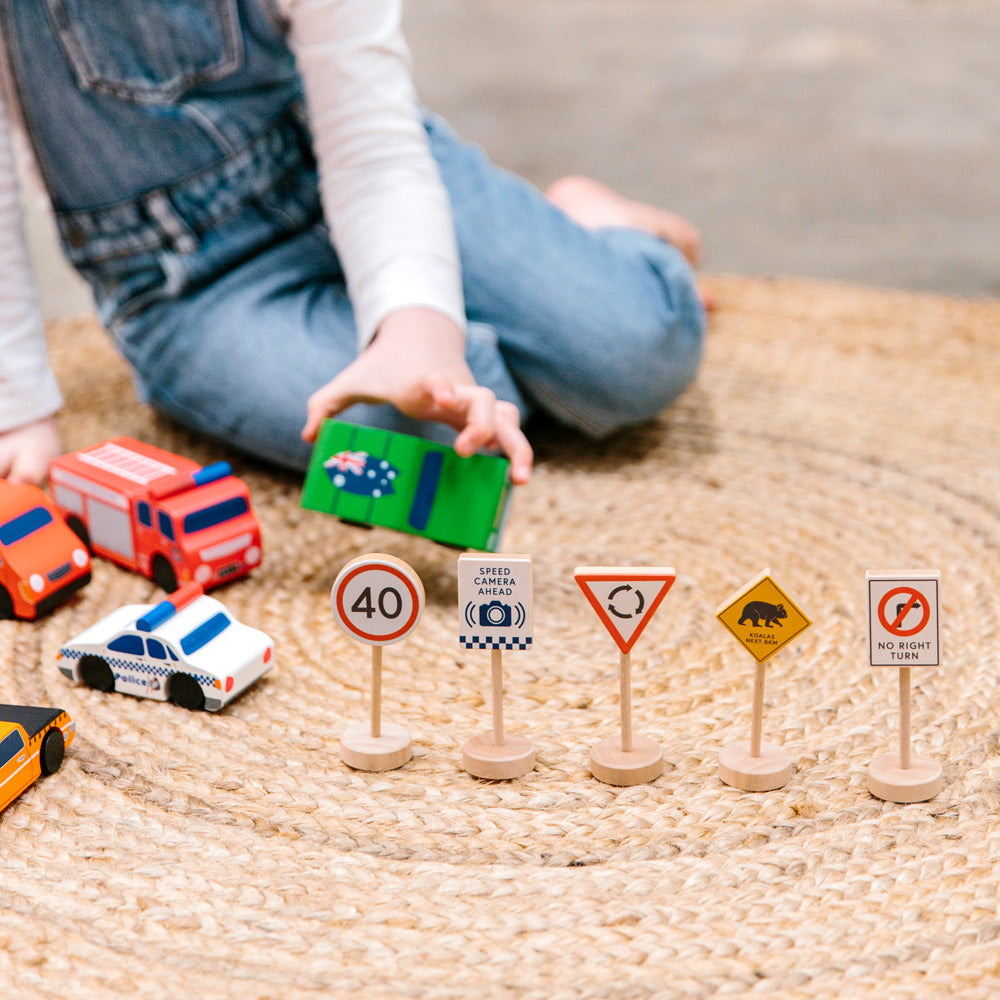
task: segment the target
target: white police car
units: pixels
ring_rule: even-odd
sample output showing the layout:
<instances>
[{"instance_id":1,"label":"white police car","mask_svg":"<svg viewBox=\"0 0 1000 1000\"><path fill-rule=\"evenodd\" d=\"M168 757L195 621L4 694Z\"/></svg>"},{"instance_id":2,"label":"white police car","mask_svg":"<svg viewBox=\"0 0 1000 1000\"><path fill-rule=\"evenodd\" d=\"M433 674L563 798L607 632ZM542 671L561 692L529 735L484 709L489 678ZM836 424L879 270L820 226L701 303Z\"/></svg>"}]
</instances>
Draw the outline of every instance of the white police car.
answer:
<instances>
[{"instance_id":1,"label":"white police car","mask_svg":"<svg viewBox=\"0 0 1000 1000\"><path fill-rule=\"evenodd\" d=\"M272 667L273 642L265 633L235 621L220 601L204 595L201 585L193 582L181 588L158 605L129 605L118 609L62 646L58 655L60 671L70 679L104 692L114 691L174 703L187 709L217 711L253 684Z\"/></svg>"}]
</instances>

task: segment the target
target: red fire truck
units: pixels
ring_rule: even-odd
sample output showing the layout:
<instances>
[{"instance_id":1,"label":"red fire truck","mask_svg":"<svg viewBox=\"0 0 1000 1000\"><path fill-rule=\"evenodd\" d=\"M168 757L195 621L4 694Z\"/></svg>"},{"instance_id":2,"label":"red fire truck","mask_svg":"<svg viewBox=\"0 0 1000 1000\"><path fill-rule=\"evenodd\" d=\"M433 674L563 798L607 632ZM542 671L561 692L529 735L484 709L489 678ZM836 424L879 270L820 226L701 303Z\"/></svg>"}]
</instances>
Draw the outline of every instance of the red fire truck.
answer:
<instances>
[{"instance_id":1,"label":"red fire truck","mask_svg":"<svg viewBox=\"0 0 1000 1000\"><path fill-rule=\"evenodd\" d=\"M61 456L50 463L49 476L53 500L70 527L89 545L93 553L147 576L169 593L193 579L207 589L247 574L261 561L260 530L245 483L233 475L227 462L202 467L193 461L127 437L121 437Z\"/></svg>"}]
</instances>

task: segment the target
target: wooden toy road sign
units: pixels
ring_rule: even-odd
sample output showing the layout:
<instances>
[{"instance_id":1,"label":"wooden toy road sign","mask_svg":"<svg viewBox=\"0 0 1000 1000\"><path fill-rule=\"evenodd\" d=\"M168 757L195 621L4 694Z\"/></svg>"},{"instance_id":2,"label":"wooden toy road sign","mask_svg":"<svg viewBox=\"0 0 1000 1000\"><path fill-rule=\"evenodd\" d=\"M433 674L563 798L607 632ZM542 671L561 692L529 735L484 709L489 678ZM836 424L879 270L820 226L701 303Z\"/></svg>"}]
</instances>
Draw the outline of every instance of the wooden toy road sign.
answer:
<instances>
[{"instance_id":1,"label":"wooden toy road sign","mask_svg":"<svg viewBox=\"0 0 1000 1000\"><path fill-rule=\"evenodd\" d=\"M416 627L424 607L424 589L419 577L409 565L393 556L377 553L354 559L343 568L336 578L331 595L332 609L337 623L350 635L364 643L375 646L387 645L401 640Z\"/></svg>"},{"instance_id":2,"label":"wooden toy road sign","mask_svg":"<svg viewBox=\"0 0 1000 1000\"><path fill-rule=\"evenodd\" d=\"M618 786L629 786L652 781L663 772L663 748L654 740L633 732L631 713L631 650L676 579L676 570L663 567L609 567L583 566L574 570L574 578L620 650L620 734L601 740L591 748L590 771L599 780Z\"/></svg>"},{"instance_id":3,"label":"wooden toy road sign","mask_svg":"<svg viewBox=\"0 0 1000 1000\"><path fill-rule=\"evenodd\" d=\"M349 635L371 646L371 725L353 725L346 728L340 739L342 760L351 767L367 771L383 771L400 767L412 757L412 747L409 734L404 727L382 723L381 715L382 647L400 641L416 627L423 610L425 595L421 580L411 566L396 557L381 552L351 560L336 577L331 594L332 609L337 622Z\"/></svg>"},{"instance_id":4,"label":"wooden toy road sign","mask_svg":"<svg viewBox=\"0 0 1000 1000\"><path fill-rule=\"evenodd\" d=\"M914 751L911 744L911 666L938 666L940 662L939 634L939 595L940 573L935 570L907 572L868 572L866 576L869 610L869 659L872 666L894 666L898 668L900 708L899 751L875 758L868 767L868 788L873 795L886 800L903 803L925 801L937 795L943 786L943 770L938 762Z\"/></svg>"},{"instance_id":5,"label":"wooden toy road sign","mask_svg":"<svg viewBox=\"0 0 1000 1000\"><path fill-rule=\"evenodd\" d=\"M531 649L532 641L532 567L530 555L509 555L495 556L474 553L460 555L458 565L460 628L459 643L466 648L517 650Z\"/></svg>"},{"instance_id":6,"label":"wooden toy road sign","mask_svg":"<svg viewBox=\"0 0 1000 1000\"><path fill-rule=\"evenodd\" d=\"M770 575L770 569L765 570L724 601L716 610L716 617L758 662L762 663L789 643L812 624L806 616L777 585Z\"/></svg>"},{"instance_id":7,"label":"wooden toy road sign","mask_svg":"<svg viewBox=\"0 0 1000 1000\"><path fill-rule=\"evenodd\" d=\"M629 654L676 579L676 572L673 568L659 567L608 567L585 566L574 569L574 578L594 610L623 654Z\"/></svg>"},{"instance_id":8,"label":"wooden toy road sign","mask_svg":"<svg viewBox=\"0 0 1000 1000\"><path fill-rule=\"evenodd\" d=\"M532 643L532 561L529 555L510 555L491 556L480 553L467 553L458 557L459 643L467 649L491 649L492 701L493 732L479 734L466 741L462 749L463 768L475 776L490 780L522 777L535 767L534 743L526 737L504 732L502 650L529 650Z\"/></svg>"},{"instance_id":9,"label":"wooden toy road sign","mask_svg":"<svg viewBox=\"0 0 1000 1000\"><path fill-rule=\"evenodd\" d=\"M718 772L721 780L727 784L748 791L767 791L782 787L789 781L794 771L794 763L784 748L762 741L764 699L765 661L811 625L810 621L777 585L766 569L725 600L716 610L716 617L755 659L751 731L750 740L730 743L720 750Z\"/></svg>"},{"instance_id":10,"label":"wooden toy road sign","mask_svg":"<svg viewBox=\"0 0 1000 1000\"><path fill-rule=\"evenodd\" d=\"M909 573L867 573L869 616L869 661L872 666L940 666L939 613L939 593L940 575L935 570Z\"/></svg>"}]
</instances>

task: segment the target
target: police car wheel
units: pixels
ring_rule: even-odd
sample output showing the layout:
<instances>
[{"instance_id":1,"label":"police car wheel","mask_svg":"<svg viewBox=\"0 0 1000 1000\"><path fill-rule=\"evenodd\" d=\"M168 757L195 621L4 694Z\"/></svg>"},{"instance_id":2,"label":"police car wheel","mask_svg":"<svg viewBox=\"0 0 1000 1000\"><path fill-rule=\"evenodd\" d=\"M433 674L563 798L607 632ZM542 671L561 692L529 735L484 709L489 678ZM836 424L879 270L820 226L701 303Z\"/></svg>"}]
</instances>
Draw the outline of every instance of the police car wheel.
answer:
<instances>
[{"instance_id":1,"label":"police car wheel","mask_svg":"<svg viewBox=\"0 0 1000 1000\"><path fill-rule=\"evenodd\" d=\"M41 744L40 762L42 773L48 775L56 772L61 765L64 758L65 748L65 743L63 735L60 729L56 728L47 732Z\"/></svg>"},{"instance_id":2,"label":"police car wheel","mask_svg":"<svg viewBox=\"0 0 1000 1000\"><path fill-rule=\"evenodd\" d=\"M114 690L115 684L113 672L107 662L99 656L88 654L80 660L79 675L84 684L91 688L108 694Z\"/></svg>"},{"instance_id":3,"label":"police car wheel","mask_svg":"<svg viewBox=\"0 0 1000 1000\"><path fill-rule=\"evenodd\" d=\"M163 555L157 554L152 561L152 580L167 593L174 593L178 588L178 582L176 574L172 566Z\"/></svg>"},{"instance_id":4,"label":"police car wheel","mask_svg":"<svg viewBox=\"0 0 1000 1000\"><path fill-rule=\"evenodd\" d=\"M169 700L180 707L192 710L200 710L204 708L205 702L205 695L200 685L191 675L183 673L175 673L170 677L168 692Z\"/></svg>"},{"instance_id":5,"label":"police car wheel","mask_svg":"<svg viewBox=\"0 0 1000 1000\"><path fill-rule=\"evenodd\" d=\"M9 593L4 587L0 586L0 620L5 619L9 619L14 617L14 612L12 599Z\"/></svg>"}]
</instances>

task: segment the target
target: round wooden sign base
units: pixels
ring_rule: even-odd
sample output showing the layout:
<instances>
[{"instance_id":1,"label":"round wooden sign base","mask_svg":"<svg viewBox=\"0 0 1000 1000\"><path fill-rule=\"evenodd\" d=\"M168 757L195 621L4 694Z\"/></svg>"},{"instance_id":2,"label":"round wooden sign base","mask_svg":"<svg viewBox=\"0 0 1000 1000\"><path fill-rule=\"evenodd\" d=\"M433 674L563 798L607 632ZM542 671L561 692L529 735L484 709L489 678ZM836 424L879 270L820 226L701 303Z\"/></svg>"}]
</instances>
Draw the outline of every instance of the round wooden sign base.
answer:
<instances>
[{"instance_id":1,"label":"round wooden sign base","mask_svg":"<svg viewBox=\"0 0 1000 1000\"><path fill-rule=\"evenodd\" d=\"M628 786L647 783L659 776L663 770L663 754L661 746L649 738L639 735L633 735L631 750L623 751L621 736L617 735L605 739L594 745L591 752L590 769L594 777L603 782L618 786Z\"/></svg>"},{"instance_id":2,"label":"round wooden sign base","mask_svg":"<svg viewBox=\"0 0 1000 1000\"><path fill-rule=\"evenodd\" d=\"M868 769L868 787L871 794L881 799L898 803L909 803L929 800L939 793L943 785L942 767L935 760L912 752L910 759L910 767L904 769L900 765L900 758L898 752L879 757L872 761Z\"/></svg>"},{"instance_id":3,"label":"round wooden sign base","mask_svg":"<svg viewBox=\"0 0 1000 1000\"><path fill-rule=\"evenodd\" d=\"M493 732L476 735L468 740L462 748L463 769L474 776L486 779L511 779L520 777L531 771L535 765L535 751L533 742L525 737L509 734L504 734L504 744L495 745Z\"/></svg>"},{"instance_id":4,"label":"round wooden sign base","mask_svg":"<svg viewBox=\"0 0 1000 1000\"><path fill-rule=\"evenodd\" d=\"M359 724L348 727L341 737L341 757L344 763L355 769L374 772L395 769L409 761L412 756L412 745L408 731L400 726L382 723L380 737L371 736L371 726L367 724Z\"/></svg>"},{"instance_id":5,"label":"round wooden sign base","mask_svg":"<svg viewBox=\"0 0 1000 1000\"><path fill-rule=\"evenodd\" d=\"M786 785L794 772L794 765L789 754L778 746L765 742L761 744L760 756L755 757L751 755L749 740L725 746L719 755L718 775L724 783L745 791L757 792L777 789Z\"/></svg>"}]
</instances>

